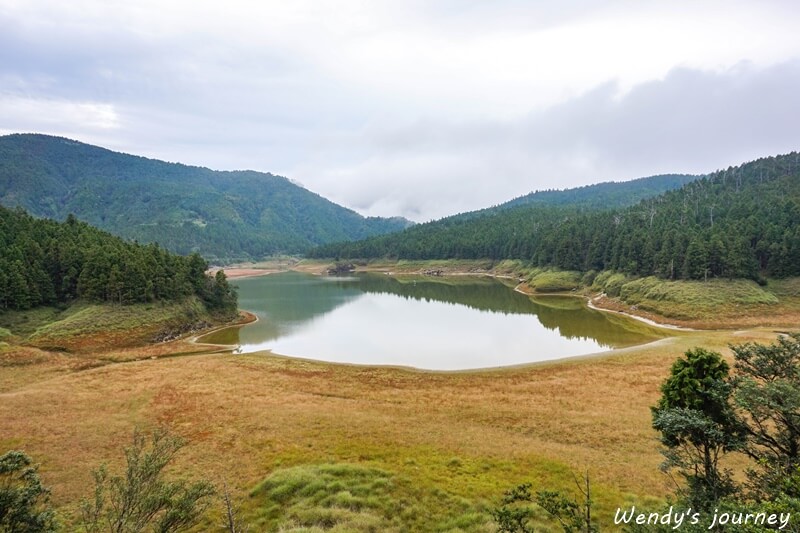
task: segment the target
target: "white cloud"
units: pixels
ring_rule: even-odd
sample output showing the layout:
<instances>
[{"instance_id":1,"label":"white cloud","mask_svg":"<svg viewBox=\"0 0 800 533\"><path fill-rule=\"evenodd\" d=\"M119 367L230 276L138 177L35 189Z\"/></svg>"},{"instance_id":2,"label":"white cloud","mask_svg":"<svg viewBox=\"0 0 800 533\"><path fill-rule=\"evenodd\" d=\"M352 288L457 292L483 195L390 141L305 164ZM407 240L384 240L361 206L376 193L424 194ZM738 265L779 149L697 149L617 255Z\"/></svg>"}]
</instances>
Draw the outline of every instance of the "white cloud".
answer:
<instances>
[{"instance_id":1,"label":"white cloud","mask_svg":"<svg viewBox=\"0 0 800 533\"><path fill-rule=\"evenodd\" d=\"M5 131L36 131L65 135L132 153L215 168L251 168L285 174L324 195L372 214L405 214L421 220L508 199L538 187L562 186L602 179L620 179L667 171L700 171L783 150L798 140L792 129L796 63L800 50L800 13L793 2L679 1L665 3L600 0L549 2L378 1L195 1L0 0L0 120Z\"/></svg>"},{"instance_id":2,"label":"white cloud","mask_svg":"<svg viewBox=\"0 0 800 533\"><path fill-rule=\"evenodd\" d=\"M800 60L765 68L744 64L719 73L675 68L662 80L638 85L620 97L617 84L605 84L562 104L513 119L411 121L399 126L395 124L373 125L363 130L358 138L348 135L339 140L332 138L320 145L318 157L311 165L298 167L293 173L311 188L374 215L393 205L400 213L420 221L495 204L536 189L561 188L604 181L628 179L661 173L705 173L762 156L800 149L800 130L795 127L800 116L800 102L793 95L800 93ZM367 148L350 159L343 158L349 144Z\"/></svg>"},{"instance_id":3,"label":"white cloud","mask_svg":"<svg viewBox=\"0 0 800 533\"><path fill-rule=\"evenodd\" d=\"M0 94L0 121L8 131L27 131L48 130L64 128L69 131L69 125L76 125L72 131L87 131L112 130L121 127L120 118L112 104L96 102L82 102L54 99L27 98L14 95L6 95Z\"/></svg>"}]
</instances>

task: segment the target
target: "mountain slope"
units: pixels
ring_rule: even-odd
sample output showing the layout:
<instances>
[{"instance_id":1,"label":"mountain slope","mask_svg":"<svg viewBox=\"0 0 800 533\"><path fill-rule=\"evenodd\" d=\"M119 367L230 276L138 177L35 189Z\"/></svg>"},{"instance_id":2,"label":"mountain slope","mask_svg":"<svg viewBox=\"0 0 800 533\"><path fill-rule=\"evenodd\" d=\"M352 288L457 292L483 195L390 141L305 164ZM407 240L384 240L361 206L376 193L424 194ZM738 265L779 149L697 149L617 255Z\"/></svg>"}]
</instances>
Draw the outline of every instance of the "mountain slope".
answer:
<instances>
[{"instance_id":1,"label":"mountain slope","mask_svg":"<svg viewBox=\"0 0 800 533\"><path fill-rule=\"evenodd\" d=\"M120 236L146 242L156 242L173 251L184 254L194 251L213 261L257 258L280 252L299 253L315 245L336 241L358 239L402 229L411 224L405 219L367 218L327 200L279 176L251 171L220 172L202 168L164 162L115 152L62 138L30 134L0 136L0 205L21 206L36 216L63 219L70 213L91 224Z\"/></svg>"},{"instance_id":2,"label":"mountain slope","mask_svg":"<svg viewBox=\"0 0 800 533\"><path fill-rule=\"evenodd\" d=\"M129 242L70 217L64 222L34 218L19 208L11 210L0 206L0 314L6 309L23 310L43 305L67 305L78 299L93 302L123 304L180 301L190 297L198 297L209 310L216 310L232 316L236 316L236 295L227 284L224 274L213 278L206 274L209 265L197 254L186 257L172 254L153 244L143 245Z\"/></svg>"},{"instance_id":3,"label":"mountain slope","mask_svg":"<svg viewBox=\"0 0 800 533\"><path fill-rule=\"evenodd\" d=\"M519 226L525 227L528 222L537 226L549 218L588 211L597 211L630 206L643 200L683 186L702 176L681 174L666 174L635 179L625 182L606 182L568 189L535 191L495 206L469 212L461 213L418 225L392 236L379 236L350 244L340 242L314 248L307 253L312 257L348 257L369 258L382 256L421 259L446 258L521 258L525 253L509 242L514 240ZM527 219L518 223L518 216ZM449 241L449 245L441 246Z\"/></svg>"},{"instance_id":4,"label":"mountain slope","mask_svg":"<svg viewBox=\"0 0 800 533\"><path fill-rule=\"evenodd\" d=\"M676 174L666 174L640 178L623 182L605 182L561 190L556 189L535 191L495 206L445 217L433 223L448 222L471 219L509 209L521 207L564 207L594 210L601 210L634 205L640 201L678 188L701 177L696 175Z\"/></svg>"},{"instance_id":5,"label":"mountain slope","mask_svg":"<svg viewBox=\"0 0 800 533\"><path fill-rule=\"evenodd\" d=\"M573 205L596 209L605 209L632 205L644 199L656 196L670 190L677 189L690 182L698 179L702 176L681 174L666 174L619 182L605 182L563 190L552 190L536 191L501 204L498 208L507 208L525 205Z\"/></svg>"},{"instance_id":6,"label":"mountain slope","mask_svg":"<svg viewBox=\"0 0 800 533\"><path fill-rule=\"evenodd\" d=\"M583 207L528 205L490 211L475 217L456 217L414 227L398 234L319 248L310 252L311 256L353 258L390 257L414 259L459 258L522 259L540 266L553 266L568 270L615 270L637 275L656 275L671 279L704 279L710 277L740 277L757 279L762 274L777 277L800 275L800 154L765 158L721 171L630 207L599 211Z\"/></svg>"}]
</instances>

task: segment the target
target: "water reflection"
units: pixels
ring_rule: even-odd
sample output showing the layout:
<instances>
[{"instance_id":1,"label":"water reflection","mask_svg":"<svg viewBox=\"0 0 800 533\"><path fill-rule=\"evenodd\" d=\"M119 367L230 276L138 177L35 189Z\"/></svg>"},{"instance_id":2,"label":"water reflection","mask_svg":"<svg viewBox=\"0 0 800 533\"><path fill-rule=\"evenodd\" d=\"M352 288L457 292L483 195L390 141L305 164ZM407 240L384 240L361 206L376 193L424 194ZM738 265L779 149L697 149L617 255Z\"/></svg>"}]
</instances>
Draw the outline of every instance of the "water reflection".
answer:
<instances>
[{"instance_id":1,"label":"water reflection","mask_svg":"<svg viewBox=\"0 0 800 533\"><path fill-rule=\"evenodd\" d=\"M396 278L384 275L369 275L329 278L291 272L238 281L241 307L258 315L260 321L249 326L221 331L204 340L239 344L241 352L268 350L281 354L338 362L411 366L420 368L449 370L511 365L598 352L608 348L638 344L663 336L666 332L626 318L587 309L581 299L559 296L531 298L492 278Z\"/></svg>"}]
</instances>

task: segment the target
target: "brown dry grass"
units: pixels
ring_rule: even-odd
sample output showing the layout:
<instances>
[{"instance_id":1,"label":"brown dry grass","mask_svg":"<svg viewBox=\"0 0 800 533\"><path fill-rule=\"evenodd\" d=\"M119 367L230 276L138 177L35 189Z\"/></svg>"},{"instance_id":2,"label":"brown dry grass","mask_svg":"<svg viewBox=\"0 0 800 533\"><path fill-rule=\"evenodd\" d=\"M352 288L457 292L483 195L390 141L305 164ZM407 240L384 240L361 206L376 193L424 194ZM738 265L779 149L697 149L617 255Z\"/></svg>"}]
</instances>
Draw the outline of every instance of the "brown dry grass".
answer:
<instances>
[{"instance_id":1,"label":"brown dry grass","mask_svg":"<svg viewBox=\"0 0 800 533\"><path fill-rule=\"evenodd\" d=\"M744 332L698 332L607 355L491 372L440 373L319 363L262 354L239 356L220 354L160 358L94 366L77 356L27 349L3 351L0 368L0 449L22 448L41 464L41 474L62 512L73 518L79 498L90 494L92 469L104 461L118 468L133 428L167 425L190 441L174 469L231 486L240 494L248 491L278 466L326 462L360 463L397 473L413 483L490 504L509 486L529 479L544 487L570 487L569 470L589 469L596 486L599 514L610 514L618 505L651 497L662 498L673 489L657 468L661 460L648 409L658 399L658 389L674 359L695 344L724 351L729 342L771 341L775 334L767 329ZM171 345L178 352L187 346Z\"/></svg>"}]
</instances>

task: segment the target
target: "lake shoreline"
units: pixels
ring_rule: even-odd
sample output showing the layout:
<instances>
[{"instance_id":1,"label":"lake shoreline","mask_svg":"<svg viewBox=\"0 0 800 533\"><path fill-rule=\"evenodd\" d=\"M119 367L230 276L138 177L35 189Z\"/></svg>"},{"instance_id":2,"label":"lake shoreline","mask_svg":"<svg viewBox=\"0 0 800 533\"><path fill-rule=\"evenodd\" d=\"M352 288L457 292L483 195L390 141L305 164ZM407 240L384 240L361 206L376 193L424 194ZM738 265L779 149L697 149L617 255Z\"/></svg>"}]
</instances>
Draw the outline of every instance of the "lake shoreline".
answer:
<instances>
[{"instance_id":1,"label":"lake shoreline","mask_svg":"<svg viewBox=\"0 0 800 533\"><path fill-rule=\"evenodd\" d=\"M613 319L588 307L581 295L531 295L520 289L517 277L501 274L475 276L474 272L444 277L398 276L370 273L358 277L340 278L294 270L241 283L243 308L268 318L264 326L238 331L228 328L221 334L202 337L198 342L226 345L240 353L267 353L368 367L377 366L403 367L435 372L484 371L602 353L657 341L673 332L628 317ZM365 332L356 336L354 325ZM289 334L295 327L302 335Z\"/></svg>"},{"instance_id":2,"label":"lake shoreline","mask_svg":"<svg viewBox=\"0 0 800 533\"><path fill-rule=\"evenodd\" d=\"M796 329L800 318L800 298L791 297L791 289L779 305L741 306L732 302L726 312L701 318L677 318L666 316L644 306L634 305L625 302L619 297L612 297L603 292L593 291L587 286L583 285L571 290L545 291L530 287L525 281L526 267L520 262L497 262L486 260L428 260L424 261L398 261L359 263L354 265L354 272L380 273L395 277L420 276L425 278L474 276L516 281L514 289L531 297L553 295L577 297L583 298L590 309L628 317L650 326L677 332L732 330L744 330L766 328ZM316 260L298 260L293 258L255 263L244 263L225 268L226 275L235 280L267 275L287 271L295 271L324 276L333 263ZM664 308L677 311L680 305L663 302ZM664 280L664 284L675 283Z\"/></svg>"},{"instance_id":3,"label":"lake shoreline","mask_svg":"<svg viewBox=\"0 0 800 533\"><path fill-rule=\"evenodd\" d=\"M426 260L422 261L377 261L355 264L354 272L373 272L396 276L448 277L453 276L485 276L501 279L517 280L520 291L531 296L550 295L578 296L588 299L595 310L625 315L653 326L676 330L701 330L712 331L721 329L780 328L796 329L800 319L800 279L782 281L776 280L770 281L769 288L780 296L778 303L749 303L744 296L736 292L744 280L717 280L709 283L660 280L658 286L677 287L673 299L659 301L656 307L653 302L629 303L618 296L611 296L580 281L556 290L544 290L528 286L525 280L532 268L518 261L466 260ZM289 269L322 275L333 263L314 260L303 260L296 263ZM722 307L697 311L692 299L704 295L721 297L726 304ZM565 275L569 272L553 271L554 275ZM630 282L643 279L630 277ZM700 294L692 294L690 290L698 290ZM668 314L660 313L660 308Z\"/></svg>"},{"instance_id":4,"label":"lake shoreline","mask_svg":"<svg viewBox=\"0 0 800 533\"><path fill-rule=\"evenodd\" d=\"M631 318L652 326L671 330L688 331L694 331L706 328L695 328L667 322L665 317L661 317L665 321L657 321L652 314L648 317L629 311L624 311L603 306L596 301L606 296L602 294L566 294L562 292L540 292L525 290L519 276L508 274L500 274L489 271L456 270L447 272L433 277L470 276L514 280L519 281L513 290L532 297L553 295L584 298L589 308L597 311L617 314ZM304 264L300 262L288 268L279 268L273 267L259 268L244 266L235 266L222 268L228 279L233 280L263 276L288 271L294 271L321 275L327 272L328 263L318 263ZM413 271L394 271L384 266L373 268L366 266L357 266L353 272L377 273L383 273L390 276L409 275L432 276L426 273L426 269L420 269ZM208 272L212 274L221 269L213 269Z\"/></svg>"}]
</instances>

